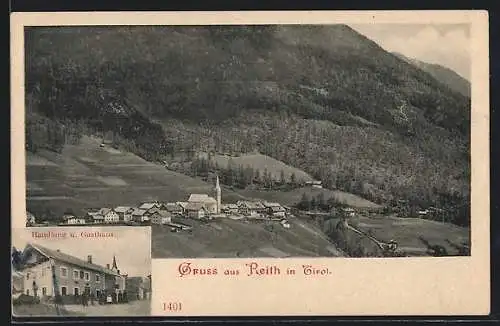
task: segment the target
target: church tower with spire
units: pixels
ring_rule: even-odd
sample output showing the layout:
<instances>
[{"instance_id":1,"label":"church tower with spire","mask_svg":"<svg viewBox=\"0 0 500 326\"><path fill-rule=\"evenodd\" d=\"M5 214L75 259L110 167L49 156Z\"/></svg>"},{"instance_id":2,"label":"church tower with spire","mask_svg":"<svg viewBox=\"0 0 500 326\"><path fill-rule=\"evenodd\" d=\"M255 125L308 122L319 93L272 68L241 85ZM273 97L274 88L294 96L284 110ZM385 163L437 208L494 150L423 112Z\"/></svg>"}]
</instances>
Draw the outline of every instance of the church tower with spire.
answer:
<instances>
[{"instance_id":1,"label":"church tower with spire","mask_svg":"<svg viewBox=\"0 0 500 326\"><path fill-rule=\"evenodd\" d=\"M113 259L112 266L111 270L112 270L118 273L119 275L119 269L118 269L115 255L113 255Z\"/></svg>"},{"instance_id":2,"label":"church tower with spire","mask_svg":"<svg viewBox=\"0 0 500 326\"><path fill-rule=\"evenodd\" d=\"M216 214L220 214L221 212L221 190L219 182L219 178L217 174L216 178L215 191L215 192L217 204L216 209Z\"/></svg>"}]
</instances>

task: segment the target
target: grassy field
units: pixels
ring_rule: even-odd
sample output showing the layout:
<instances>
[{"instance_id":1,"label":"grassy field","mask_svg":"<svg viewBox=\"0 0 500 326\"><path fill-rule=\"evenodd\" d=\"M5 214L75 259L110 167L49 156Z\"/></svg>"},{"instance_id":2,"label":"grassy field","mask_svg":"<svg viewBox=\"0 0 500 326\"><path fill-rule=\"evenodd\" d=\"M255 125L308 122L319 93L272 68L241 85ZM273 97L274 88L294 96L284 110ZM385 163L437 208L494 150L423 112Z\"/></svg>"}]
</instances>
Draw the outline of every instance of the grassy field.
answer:
<instances>
[{"instance_id":1,"label":"grassy field","mask_svg":"<svg viewBox=\"0 0 500 326\"><path fill-rule=\"evenodd\" d=\"M48 208L58 215L70 208L77 214L83 214L87 208L98 207L114 207L120 205L134 205L146 200L175 201L187 200L190 193L212 193L213 185L204 181L168 170L161 166L146 161L132 154L100 146L100 139L84 137L79 145L75 146L67 145L61 154L47 151L42 151L35 154L27 153L27 209L36 215ZM223 201L232 201L243 198L230 190L225 190L222 196Z\"/></svg>"},{"instance_id":2,"label":"grassy field","mask_svg":"<svg viewBox=\"0 0 500 326\"><path fill-rule=\"evenodd\" d=\"M336 200L344 203L351 207L364 208L380 208L380 205L367 200L356 195L336 190L332 190L308 187L304 187L288 191L261 191L247 190L239 191L240 194L246 197L266 199L265 200L280 202L284 205L291 206L300 202L301 199L304 193L310 198L315 197L322 193L326 201L333 196Z\"/></svg>"},{"instance_id":3,"label":"grassy field","mask_svg":"<svg viewBox=\"0 0 500 326\"><path fill-rule=\"evenodd\" d=\"M444 247L449 255L459 255L459 251L455 246L459 246L462 242L469 243L470 240L469 229L456 226L452 224L444 223L416 218L401 218L390 216L380 216L372 217L356 216L349 219L349 224L364 232L372 232L372 235L380 241L387 242L394 239L398 244L398 249L409 254L411 256L427 256L428 245L438 245ZM353 243L360 242L362 246L372 251L378 250L371 241L358 235L353 232L348 232L349 240ZM338 219L331 219L326 221L324 227L324 231L332 230L338 222Z\"/></svg>"},{"instance_id":4,"label":"grassy field","mask_svg":"<svg viewBox=\"0 0 500 326\"><path fill-rule=\"evenodd\" d=\"M181 232L175 233L171 232L169 227L156 225L152 226L152 258L160 258L203 257L207 258L268 257L275 257L279 258L293 256L315 257L324 256L332 257L341 255L320 229L311 224L298 219L290 219L291 229L285 229L277 222L266 221L266 222L223 219L206 223L191 220L193 227L192 232Z\"/></svg>"},{"instance_id":5,"label":"grassy field","mask_svg":"<svg viewBox=\"0 0 500 326\"><path fill-rule=\"evenodd\" d=\"M266 169L274 180L280 180L281 176L281 171L283 171L286 180L289 181L292 174L295 174L296 180L299 181L310 181L314 180L310 175L300 169L293 167L273 158L259 153L247 154L235 157L217 154L212 157L212 160L217 163L221 167L227 167L231 159L237 167L240 165L244 167L250 166L255 170L259 170L262 175ZM200 153L201 157L208 157L206 153Z\"/></svg>"}]
</instances>

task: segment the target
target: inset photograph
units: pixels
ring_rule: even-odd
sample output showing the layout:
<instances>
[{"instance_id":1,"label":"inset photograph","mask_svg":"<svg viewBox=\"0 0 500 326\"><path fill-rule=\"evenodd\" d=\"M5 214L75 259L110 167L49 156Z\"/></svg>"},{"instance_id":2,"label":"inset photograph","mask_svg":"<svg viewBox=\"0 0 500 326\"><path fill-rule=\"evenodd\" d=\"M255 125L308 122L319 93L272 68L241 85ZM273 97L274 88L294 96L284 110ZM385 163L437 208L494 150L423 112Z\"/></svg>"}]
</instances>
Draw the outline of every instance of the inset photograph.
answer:
<instances>
[{"instance_id":1,"label":"inset photograph","mask_svg":"<svg viewBox=\"0 0 500 326\"><path fill-rule=\"evenodd\" d=\"M42 316L150 316L151 282L151 244L150 227L123 228L62 228L58 228L38 228L13 230L12 243L12 294L13 314L19 317Z\"/></svg>"}]
</instances>

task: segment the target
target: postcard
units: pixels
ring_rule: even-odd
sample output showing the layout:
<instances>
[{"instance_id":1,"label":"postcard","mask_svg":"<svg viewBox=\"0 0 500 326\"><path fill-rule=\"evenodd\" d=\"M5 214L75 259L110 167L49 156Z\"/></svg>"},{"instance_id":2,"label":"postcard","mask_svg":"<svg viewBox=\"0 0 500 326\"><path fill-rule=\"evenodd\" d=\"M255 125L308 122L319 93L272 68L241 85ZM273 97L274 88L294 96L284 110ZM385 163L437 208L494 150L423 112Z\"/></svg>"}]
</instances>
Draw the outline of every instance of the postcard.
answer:
<instances>
[{"instance_id":1,"label":"postcard","mask_svg":"<svg viewBox=\"0 0 500 326\"><path fill-rule=\"evenodd\" d=\"M102 266L115 259L130 259L126 272L140 266L146 270L134 272L152 290L144 292L153 316L478 315L489 313L489 84L488 13L472 11L174 12L16 13L11 16L12 100L12 225L30 236L42 235L23 246L22 253L48 257L58 271L57 250L73 257L100 257L96 269L120 278L121 274ZM15 292L33 305L42 305L45 293L76 297L92 293L98 305L79 304L76 313L144 315L146 302L101 288L46 286L46 290L25 284ZM77 244L87 240L79 231L119 234L126 248L113 241L93 248ZM25 277L32 265L13 271ZM42 238L45 233L57 236L61 231L65 239ZM148 256L152 263L139 263Z\"/></svg>"}]
</instances>

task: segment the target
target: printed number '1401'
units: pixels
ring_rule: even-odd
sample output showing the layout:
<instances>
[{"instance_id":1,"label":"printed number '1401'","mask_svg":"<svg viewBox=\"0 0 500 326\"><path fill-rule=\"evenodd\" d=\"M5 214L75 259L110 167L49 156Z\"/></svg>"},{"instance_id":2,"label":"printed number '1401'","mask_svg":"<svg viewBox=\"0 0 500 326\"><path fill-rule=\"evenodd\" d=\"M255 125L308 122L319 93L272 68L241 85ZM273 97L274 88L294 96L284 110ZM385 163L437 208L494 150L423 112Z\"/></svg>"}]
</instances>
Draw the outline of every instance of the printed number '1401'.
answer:
<instances>
[{"instance_id":1,"label":"printed number '1401'","mask_svg":"<svg viewBox=\"0 0 500 326\"><path fill-rule=\"evenodd\" d=\"M170 302L166 303L163 303L163 310L166 311L177 312L182 311L182 306L181 302Z\"/></svg>"}]
</instances>

